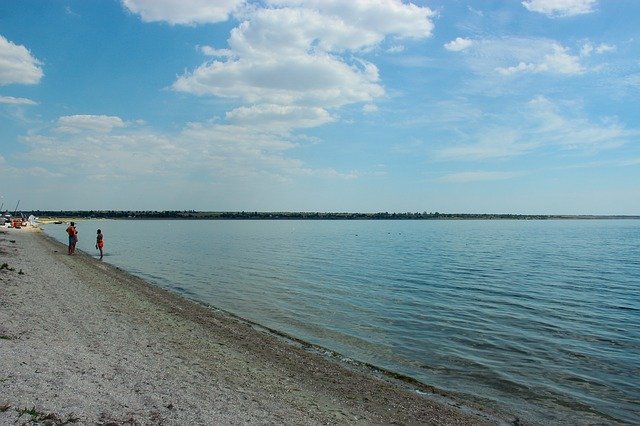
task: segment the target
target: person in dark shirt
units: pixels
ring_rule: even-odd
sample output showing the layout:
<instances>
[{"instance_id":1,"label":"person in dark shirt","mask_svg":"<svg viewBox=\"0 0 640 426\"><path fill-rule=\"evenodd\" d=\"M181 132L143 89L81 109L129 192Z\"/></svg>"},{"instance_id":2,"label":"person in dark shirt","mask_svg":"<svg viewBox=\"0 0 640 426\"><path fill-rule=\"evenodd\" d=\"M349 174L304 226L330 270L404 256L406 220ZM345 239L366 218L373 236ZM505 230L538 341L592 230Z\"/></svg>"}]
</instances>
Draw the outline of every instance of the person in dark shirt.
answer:
<instances>
[{"instance_id":1,"label":"person in dark shirt","mask_svg":"<svg viewBox=\"0 0 640 426\"><path fill-rule=\"evenodd\" d=\"M68 234L69 240L68 250L68 254L71 255L75 253L75 251L78 239L78 232L74 222L70 222L70 224L66 230Z\"/></svg>"}]
</instances>

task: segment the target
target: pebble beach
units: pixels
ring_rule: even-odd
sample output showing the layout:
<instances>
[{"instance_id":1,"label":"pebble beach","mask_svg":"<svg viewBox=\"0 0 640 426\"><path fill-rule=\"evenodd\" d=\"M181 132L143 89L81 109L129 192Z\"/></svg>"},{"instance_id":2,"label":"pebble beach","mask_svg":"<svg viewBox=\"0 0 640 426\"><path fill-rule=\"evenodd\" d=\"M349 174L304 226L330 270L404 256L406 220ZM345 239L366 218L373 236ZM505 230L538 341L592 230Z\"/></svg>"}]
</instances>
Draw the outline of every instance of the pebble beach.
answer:
<instances>
[{"instance_id":1,"label":"pebble beach","mask_svg":"<svg viewBox=\"0 0 640 426\"><path fill-rule=\"evenodd\" d=\"M517 419L498 415L478 407L472 407L425 385L404 381L378 370L343 362L301 342L275 334L259 326L214 308L194 302L159 288L82 252L70 257L65 246L49 238L36 227L0 230L0 356L0 424L42 423L119 424L447 424L465 425L518 423Z\"/></svg>"}]
</instances>

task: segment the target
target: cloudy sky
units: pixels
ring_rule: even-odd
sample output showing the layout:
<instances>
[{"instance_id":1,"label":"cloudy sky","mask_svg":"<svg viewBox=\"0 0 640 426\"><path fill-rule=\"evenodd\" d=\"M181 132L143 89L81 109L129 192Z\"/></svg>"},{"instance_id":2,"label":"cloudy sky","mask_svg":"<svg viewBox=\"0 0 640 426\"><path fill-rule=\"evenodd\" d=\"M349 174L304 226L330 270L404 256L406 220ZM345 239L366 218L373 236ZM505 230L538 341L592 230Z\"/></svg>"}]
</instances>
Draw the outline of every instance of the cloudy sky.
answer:
<instances>
[{"instance_id":1,"label":"cloudy sky","mask_svg":"<svg viewBox=\"0 0 640 426\"><path fill-rule=\"evenodd\" d=\"M0 8L0 194L4 208L49 209L316 211L584 214L640 214L640 2L636 0L414 0L161 0L82 1L2 0Z\"/></svg>"}]
</instances>

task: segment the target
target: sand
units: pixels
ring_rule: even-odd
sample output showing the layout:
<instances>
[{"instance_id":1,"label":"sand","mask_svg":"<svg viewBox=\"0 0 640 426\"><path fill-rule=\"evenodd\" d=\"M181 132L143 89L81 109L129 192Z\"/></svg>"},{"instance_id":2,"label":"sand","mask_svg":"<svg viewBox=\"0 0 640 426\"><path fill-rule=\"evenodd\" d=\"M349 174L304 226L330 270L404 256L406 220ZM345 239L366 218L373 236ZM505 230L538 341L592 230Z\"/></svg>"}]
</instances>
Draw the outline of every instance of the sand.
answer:
<instances>
[{"instance_id":1,"label":"sand","mask_svg":"<svg viewBox=\"0 0 640 426\"><path fill-rule=\"evenodd\" d=\"M511 419L464 405L426 386L402 381L376 370L342 362L300 342L282 337L227 313L188 300L161 289L83 253L69 257L66 247L33 228L0 230L0 276L0 424L20 424L34 420L37 424L61 424L67 420L82 424L165 424L169 425L210 424L484 424L510 423Z\"/></svg>"}]
</instances>

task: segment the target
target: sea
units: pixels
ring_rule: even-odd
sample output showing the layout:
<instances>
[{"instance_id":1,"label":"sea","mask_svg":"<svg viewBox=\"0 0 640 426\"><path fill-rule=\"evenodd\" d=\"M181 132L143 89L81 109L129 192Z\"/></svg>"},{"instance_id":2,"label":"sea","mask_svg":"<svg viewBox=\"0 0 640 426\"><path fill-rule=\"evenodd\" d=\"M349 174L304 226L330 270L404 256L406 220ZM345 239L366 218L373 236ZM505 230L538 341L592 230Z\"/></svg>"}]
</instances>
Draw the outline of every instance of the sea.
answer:
<instances>
[{"instance_id":1,"label":"sea","mask_svg":"<svg viewBox=\"0 0 640 426\"><path fill-rule=\"evenodd\" d=\"M104 232L105 260L158 286L322 348L344 360L364 363L423 382L471 403L499 410L536 424L640 424L640 219L584 220L79 220L79 249L97 257L95 237L98 227ZM45 225L45 232L66 244L65 225Z\"/></svg>"}]
</instances>

